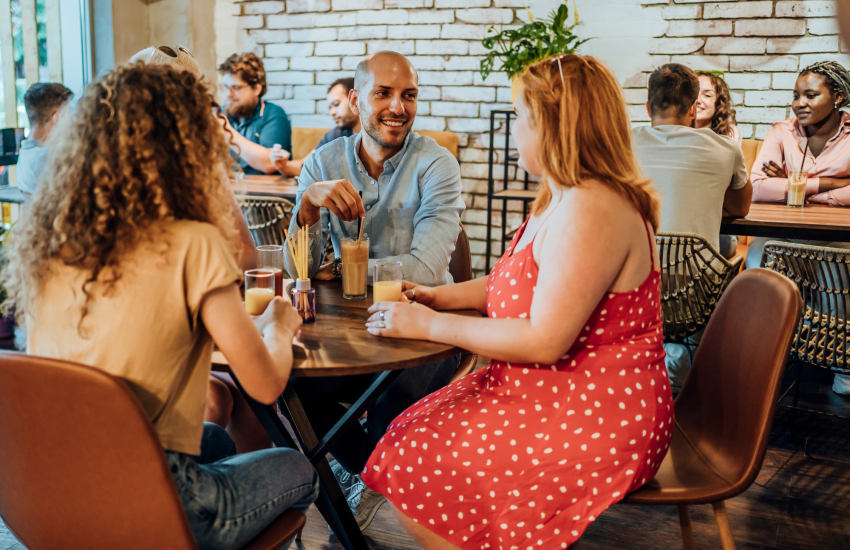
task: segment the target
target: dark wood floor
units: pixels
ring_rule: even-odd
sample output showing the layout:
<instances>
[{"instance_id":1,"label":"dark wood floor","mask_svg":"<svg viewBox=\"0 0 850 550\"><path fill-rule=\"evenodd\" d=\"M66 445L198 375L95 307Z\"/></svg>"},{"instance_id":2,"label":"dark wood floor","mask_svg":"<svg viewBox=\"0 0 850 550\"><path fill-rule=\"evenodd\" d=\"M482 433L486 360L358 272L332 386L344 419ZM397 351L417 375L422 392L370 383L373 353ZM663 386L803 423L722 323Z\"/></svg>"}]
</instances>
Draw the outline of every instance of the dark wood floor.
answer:
<instances>
[{"instance_id":1,"label":"dark wood floor","mask_svg":"<svg viewBox=\"0 0 850 550\"><path fill-rule=\"evenodd\" d=\"M742 495L727 502L731 525L738 549L850 549L850 420L820 415L798 415L798 433L803 436L791 441L788 434L792 412L781 408L776 416L768 452L759 476L753 486ZM643 507L618 505L608 511L593 524L581 541L581 549L682 549L676 509L669 507ZM418 548L400 527L387 507L383 507L365 533L371 548L385 550L405 550ZM850 402L829 392L830 375L814 376L804 385L803 402L820 404L850 416ZM303 540L296 548L308 550L342 550L315 508L311 508ZM700 549L720 549L720 541L710 506L694 506L691 510L696 546ZM0 522L0 550L26 550L8 532Z\"/></svg>"}]
</instances>

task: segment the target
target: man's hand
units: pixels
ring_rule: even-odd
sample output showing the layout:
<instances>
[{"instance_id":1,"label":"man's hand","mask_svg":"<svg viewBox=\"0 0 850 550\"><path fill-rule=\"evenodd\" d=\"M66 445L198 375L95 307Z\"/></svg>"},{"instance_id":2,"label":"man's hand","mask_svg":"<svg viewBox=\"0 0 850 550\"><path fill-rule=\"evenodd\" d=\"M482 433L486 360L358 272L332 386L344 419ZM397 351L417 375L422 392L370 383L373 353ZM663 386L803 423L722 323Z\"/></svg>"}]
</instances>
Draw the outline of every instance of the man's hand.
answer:
<instances>
[{"instance_id":1,"label":"man's hand","mask_svg":"<svg viewBox=\"0 0 850 550\"><path fill-rule=\"evenodd\" d=\"M326 208L343 221L350 222L365 217L365 209L358 193L349 181L345 180L317 182L310 185L302 197L302 202L298 215L298 222L300 226L311 226L320 219L320 208Z\"/></svg>"},{"instance_id":2,"label":"man's hand","mask_svg":"<svg viewBox=\"0 0 850 550\"><path fill-rule=\"evenodd\" d=\"M287 151L282 149L280 144L275 144L273 148L269 150L270 161L279 172L283 173L291 154Z\"/></svg>"},{"instance_id":3,"label":"man's hand","mask_svg":"<svg viewBox=\"0 0 850 550\"><path fill-rule=\"evenodd\" d=\"M763 164L763 170L765 174L772 178L788 178L784 169L772 160Z\"/></svg>"},{"instance_id":4,"label":"man's hand","mask_svg":"<svg viewBox=\"0 0 850 550\"><path fill-rule=\"evenodd\" d=\"M329 281L336 280L333 271L333 263L326 263L320 267L317 273L312 278L319 280Z\"/></svg>"}]
</instances>

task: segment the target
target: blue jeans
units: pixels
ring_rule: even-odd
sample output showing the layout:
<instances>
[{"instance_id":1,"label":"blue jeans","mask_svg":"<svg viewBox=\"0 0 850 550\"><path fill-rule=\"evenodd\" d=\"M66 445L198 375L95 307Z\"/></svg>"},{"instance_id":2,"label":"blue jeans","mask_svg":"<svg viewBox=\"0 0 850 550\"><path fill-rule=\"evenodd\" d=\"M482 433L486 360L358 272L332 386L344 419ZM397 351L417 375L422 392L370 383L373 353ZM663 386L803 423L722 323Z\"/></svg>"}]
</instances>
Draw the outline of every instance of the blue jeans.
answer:
<instances>
[{"instance_id":1,"label":"blue jeans","mask_svg":"<svg viewBox=\"0 0 850 550\"><path fill-rule=\"evenodd\" d=\"M365 427L358 423L354 424L331 451L332 456L350 473L358 473L364 468L378 441L396 417L418 400L446 386L454 375L460 360L460 355L455 355L444 360L422 366L405 369L369 409ZM291 378L290 382L318 438L322 439L348 410L339 403L354 403L381 373L363 375L328 377L311 377ZM289 413L282 407L287 417Z\"/></svg>"},{"instance_id":2,"label":"blue jeans","mask_svg":"<svg viewBox=\"0 0 850 550\"><path fill-rule=\"evenodd\" d=\"M296 450L277 448L235 455L235 446L225 430L214 424L205 423L201 454L196 457L172 451L165 452L192 531L201 550L221 550L242 548L289 508L304 512L318 496L318 476L305 456ZM291 544L289 540L281 548L285 550Z\"/></svg>"}]
</instances>

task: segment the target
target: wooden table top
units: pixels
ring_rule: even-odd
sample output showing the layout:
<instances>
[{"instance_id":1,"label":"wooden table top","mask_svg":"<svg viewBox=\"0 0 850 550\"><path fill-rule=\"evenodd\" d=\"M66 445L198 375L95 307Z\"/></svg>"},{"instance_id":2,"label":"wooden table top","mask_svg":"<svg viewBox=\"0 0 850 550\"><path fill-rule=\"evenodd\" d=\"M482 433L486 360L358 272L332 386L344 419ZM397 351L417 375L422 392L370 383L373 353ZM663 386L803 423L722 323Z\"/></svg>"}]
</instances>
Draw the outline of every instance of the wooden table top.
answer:
<instances>
[{"instance_id":1,"label":"wooden table top","mask_svg":"<svg viewBox=\"0 0 850 550\"><path fill-rule=\"evenodd\" d=\"M735 235L837 241L850 241L850 208L832 206L807 204L801 208L789 207L784 204L772 203L753 203L746 218L723 218L720 233Z\"/></svg>"},{"instance_id":2,"label":"wooden table top","mask_svg":"<svg viewBox=\"0 0 850 550\"><path fill-rule=\"evenodd\" d=\"M303 325L293 344L294 358L292 376L318 377L363 374L414 367L434 362L460 353L460 349L453 346L426 341L384 338L369 335L364 324L369 316L367 310L373 303L371 286L365 300L346 300L342 298L342 283L334 281L328 282L314 280L312 284L317 291L317 319L315 323ZM226 365L227 361L220 352L216 351L213 357L213 365ZM461 315L478 317L481 313L472 310L450 312Z\"/></svg>"},{"instance_id":3,"label":"wooden table top","mask_svg":"<svg viewBox=\"0 0 850 550\"><path fill-rule=\"evenodd\" d=\"M241 186L237 185L235 180L231 180L235 194L241 194L267 196L274 196L294 200L295 198L298 185L295 179L284 176L276 175L243 175Z\"/></svg>"}]
</instances>

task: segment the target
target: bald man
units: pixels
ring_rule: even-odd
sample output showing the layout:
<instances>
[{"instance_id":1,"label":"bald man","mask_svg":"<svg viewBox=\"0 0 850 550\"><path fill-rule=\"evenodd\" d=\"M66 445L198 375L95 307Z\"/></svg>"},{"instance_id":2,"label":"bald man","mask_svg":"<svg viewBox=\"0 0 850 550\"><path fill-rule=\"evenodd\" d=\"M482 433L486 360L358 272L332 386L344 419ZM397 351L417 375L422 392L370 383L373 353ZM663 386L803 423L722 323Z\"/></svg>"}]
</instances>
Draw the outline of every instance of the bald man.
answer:
<instances>
[{"instance_id":1,"label":"bald man","mask_svg":"<svg viewBox=\"0 0 850 550\"><path fill-rule=\"evenodd\" d=\"M302 168L290 232L306 226L311 234L310 276L322 279L340 278L331 263L320 268L322 246L330 232L336 258L340 257L340 239L358 236L358 218L363 218L364 234L370 237L369 274L376 259L401 260L405 280L432 286L453 282L447 268L460 230L460 217L465 207L461 199L460 169L454 157L432 139L411 132L417 110L418 74L406 57L393 52L379 52L364 59L356 68L354 88L349 95L350 110L360 118L361 131L353 136L338 139L313 151ZM419 399L448 384L457 366L459 355L440 362L405 370L369 410L365 429L358 422L331 452L337 461L332 466L362 530L386 498L365 487L358 477L375 445L395 417ZM339 402L352 403L370 386L374 375L322 378L295 378L291 382L318 436L322 438L346 411ZM287 267L292 274L295 268L287 251Z\"/></svg>"}]
</instances>

